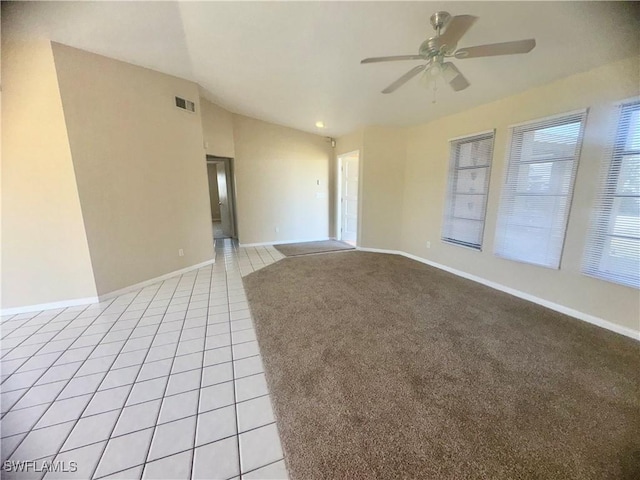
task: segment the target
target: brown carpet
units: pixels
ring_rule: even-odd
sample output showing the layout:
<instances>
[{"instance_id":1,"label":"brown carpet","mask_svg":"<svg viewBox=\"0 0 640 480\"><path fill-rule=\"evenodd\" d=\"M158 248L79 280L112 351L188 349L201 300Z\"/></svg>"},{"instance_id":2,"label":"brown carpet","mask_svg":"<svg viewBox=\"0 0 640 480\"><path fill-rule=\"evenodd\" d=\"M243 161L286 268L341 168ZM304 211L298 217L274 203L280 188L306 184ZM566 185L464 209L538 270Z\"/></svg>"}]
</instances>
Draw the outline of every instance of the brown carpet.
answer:
<instances>
[{"instance_id":1,"label":"brown carpet","mask_svg":"<svg viewBox=\"0 0 640 480\"><path fill-rule=\"evenodd\" d=\"M244 278L291 478L297 480L320 479L639 479L640 473L640 343L400 256L358 252L286 258Z\"/></svg>"},{"instance_id":2,"label":"brown carpet","mask_svg":"<svg viewBox=\"0 0 640 480\"><path fill-rule=\"evenodd\" d=\"M274 245L274 247L284 255L288 257L298 256L347 250L354 250L354 247L344 242L333 240L328 240L324 241L320 241Z\"/></svg>"}]
</instances>

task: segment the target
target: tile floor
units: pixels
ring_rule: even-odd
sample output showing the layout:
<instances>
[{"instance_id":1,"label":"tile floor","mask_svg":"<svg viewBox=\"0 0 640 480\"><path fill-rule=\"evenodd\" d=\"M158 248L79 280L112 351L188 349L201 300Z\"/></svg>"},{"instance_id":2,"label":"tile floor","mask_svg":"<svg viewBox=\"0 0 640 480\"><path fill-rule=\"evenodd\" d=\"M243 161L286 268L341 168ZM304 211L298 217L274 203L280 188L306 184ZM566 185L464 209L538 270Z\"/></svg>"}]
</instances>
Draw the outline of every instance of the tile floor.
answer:
<instances>
[{"instance_id":1,"label":"tile floor","mask_svg":"<svg viewBox=\"0 0 640 480\"><path fill-rule=\"evenodd\" d=\"M231 240L218 240L216 247L216 263L98 304L9 316L2 318L1 369L1 427L2 479L87 478L259 479L287 477L256 337L240 277L282 258L273 247L238 249ZM42 472L48 463L74 472Z\"/></svg>"},{"instance_id":2,"label":"tile floor","mask_svg":"<svg viewBox=\"0 0 640 480\"><path fill-rule=\"evenodd\" d=\"M221 222L212 222L213 235L214 239L223 239L228 238L223 231Z\"/></svg>"}]
</instances>

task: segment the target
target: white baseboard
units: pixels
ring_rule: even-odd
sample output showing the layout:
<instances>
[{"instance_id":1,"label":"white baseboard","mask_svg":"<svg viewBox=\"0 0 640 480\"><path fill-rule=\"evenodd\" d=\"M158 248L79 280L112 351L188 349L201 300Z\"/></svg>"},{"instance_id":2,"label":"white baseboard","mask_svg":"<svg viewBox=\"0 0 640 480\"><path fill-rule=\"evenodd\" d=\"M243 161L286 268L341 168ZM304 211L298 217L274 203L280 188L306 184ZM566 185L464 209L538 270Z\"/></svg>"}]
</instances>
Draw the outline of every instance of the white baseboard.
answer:
<instances>
[{"instance_id":1,"label":"white baseboard","mask_svg":"<svg viewBox=\"0 0 640 480\"><path fill-rule=\"evenodd\" d=\"M14 315L23 313L48 310L78 306L96 303L98 302L98 296L88 297L48 303L1 309L0 311L0 315L4 316L7 315Z\"/></svg>"},{"instance_id":2,"label":"white baseboard","mask_svg":"<svg viewBox=\"0 0 640 480\"><path fill-rule=\"evenodd\" d=\"M172 277L181 274L215 263L215 258L210 260L165 274L124 288L104 294L99 296L82 298L49 303L10 308L0 310L0 315L4 316L37 311L41 311L62 308L98 303L145 287Z\"/></svg>"},{"instance_id":3,"label":"white baseboard","mask_svg":"<svg viewBox=\"0 0 640 480\"><path fill-rule=\"evenodd\" d=\"M331 240L334 238L327 237L316 239L308 239L288 240L268 242L254 243L244 244L240 243L238 247L249 247L270 246L284 244L300 243L309 242L322 241Z\"/></svg>"},{"instance_id":4,"label":"white baseboard","mask_svg":"<svg viewBox=\"0 0 640 480\"><path fill-rule=\"evenodd\" d=\"M614 323L572 308L543 299L527 293L486 279L481 277L434 262L412 254L396 250L388 250L362 247L358 247L358 250L377 253L382 253L398 255L423 263L484 285L489 287L540 305L553 310L592 324L640 341L640 332Z\"/></svg>"},{"instance_id":5,"label":"white baseboard","mask_svg":"<svg viewBox=\"0 0 640 480\"><path fill-rule=\"evenodd\" d=\"M367 252L388 254L399 255L404 256L404 252L398 250L382 249L357 246L356 249L359 250Z\"/></svg>"},{"instance_id":6,"label":"white baseboard","mask_svg":"<svg viewBox=\"0 0 640 480\"><path fill-rule=\"evenodd\" d=\"M103 301L109 299L137 290L178 275L186 273L215 263L215 258L210 260L174 271L168 273L127 287L104 294L99 296L99 301Z\"/></svg>"},{"instance_id":7,"label":"white baseboard","mask_svg":"<svg viewBox=\"0 0 640 480\"><path fill-rule=\"evenodd\" d=\"M555 303L469 273L398 250L381 249L364 247L355 247L360 251L398 255L423 263L509 294L540 305L589 323L626 336L640 341L640 332L560 304ZM13 315L30 312L56 309L97 303L153 284L184 273L215 263L215 258L207 261L162 275L130 286L95 297L90 297L26 306L1 309L0 316ZM271 242L240 245L245 247L292 243L327 240L326 238L319 240L303 240Z\"/></svg>"}]
</instances>

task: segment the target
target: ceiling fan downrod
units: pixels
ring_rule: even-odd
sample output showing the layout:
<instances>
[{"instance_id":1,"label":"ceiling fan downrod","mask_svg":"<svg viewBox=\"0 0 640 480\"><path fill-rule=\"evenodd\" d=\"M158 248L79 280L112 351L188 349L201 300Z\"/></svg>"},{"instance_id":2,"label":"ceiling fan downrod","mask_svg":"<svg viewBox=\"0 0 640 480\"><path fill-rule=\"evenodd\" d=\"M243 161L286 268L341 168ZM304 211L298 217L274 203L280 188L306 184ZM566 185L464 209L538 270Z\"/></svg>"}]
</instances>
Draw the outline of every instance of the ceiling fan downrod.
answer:
<instances>
[{"instance_id":1,"label":"ceiling fan downrod","mask_svg":"<svg viewBox=\"0 0 640 480\"><path fill-rule=\"evenodd\" d=\"M430 18L431 24L436 31L438 36L440 36L440 32L442 28L446 25L451 18L451 16L448 12L440 11L433 14Z\"/></svg>"}]
</instances>

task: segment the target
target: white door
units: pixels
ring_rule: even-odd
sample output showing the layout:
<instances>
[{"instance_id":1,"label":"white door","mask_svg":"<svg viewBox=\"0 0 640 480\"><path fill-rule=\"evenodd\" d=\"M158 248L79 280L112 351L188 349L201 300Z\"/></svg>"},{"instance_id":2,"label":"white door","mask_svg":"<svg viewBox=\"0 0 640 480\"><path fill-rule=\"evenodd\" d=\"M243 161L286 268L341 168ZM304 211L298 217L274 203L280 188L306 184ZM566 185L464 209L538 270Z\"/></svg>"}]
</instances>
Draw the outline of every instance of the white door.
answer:
<instances>
[{"instance_id":1,"label":"white door","mask_svg":"<svg viewBox=\"0 0 640 480\"><path fill-rule=\"evenodd\" d=\"M233 233L231 221L231 214L230 210L227 186L227 174L225 164L221 162L216 163L217 174L218 192L220 210L221 226L225 237L232 237Z\"/></svg>"},{"instance_id":2,"label":"white door","mask_svg":"<svg viewBox=\"0 0 640 480\"><path fill-rule=\"evenodd\" d=\"M341 226L340 240L355 245L357 241L358 219L358 183L359 161L359 152L354 152L341 157Z\"/></svg>"}]
</instances>

